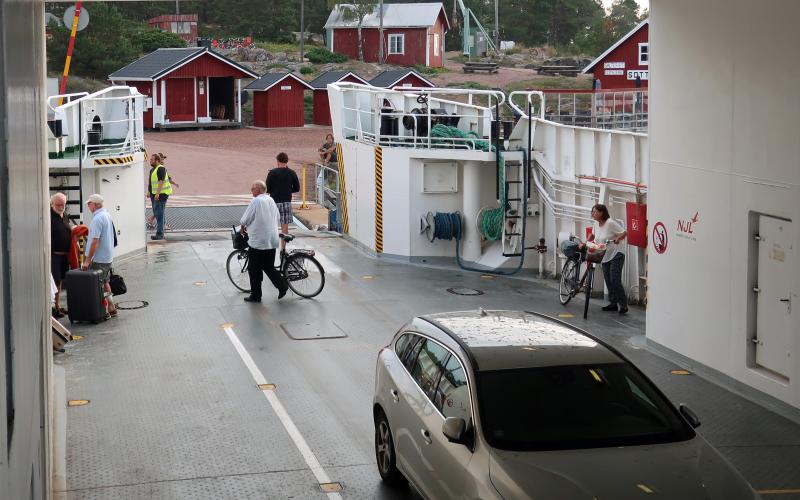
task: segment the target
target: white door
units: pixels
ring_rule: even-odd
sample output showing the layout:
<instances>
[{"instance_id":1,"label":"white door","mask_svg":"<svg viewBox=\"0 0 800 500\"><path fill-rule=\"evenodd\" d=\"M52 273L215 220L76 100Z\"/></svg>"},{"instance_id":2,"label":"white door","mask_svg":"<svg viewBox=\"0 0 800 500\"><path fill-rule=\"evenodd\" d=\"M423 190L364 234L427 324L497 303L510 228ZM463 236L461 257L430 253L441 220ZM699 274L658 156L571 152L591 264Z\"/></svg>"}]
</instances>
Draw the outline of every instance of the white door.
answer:
<instances>
[{"instance_id":1,"label":"white door","mask_svg":"<svg viewBox=\"0 0 800 500\"><path fill-rule=\"evenodd\" d=\"M791 281L796 271L792 245L792 222L761 215L759 223L758 285L756 336L757 340L755 364L789 378L792 363L791 320L793 309L800 307L796 296L791 288Z\"/></svg>"}]
</instances>

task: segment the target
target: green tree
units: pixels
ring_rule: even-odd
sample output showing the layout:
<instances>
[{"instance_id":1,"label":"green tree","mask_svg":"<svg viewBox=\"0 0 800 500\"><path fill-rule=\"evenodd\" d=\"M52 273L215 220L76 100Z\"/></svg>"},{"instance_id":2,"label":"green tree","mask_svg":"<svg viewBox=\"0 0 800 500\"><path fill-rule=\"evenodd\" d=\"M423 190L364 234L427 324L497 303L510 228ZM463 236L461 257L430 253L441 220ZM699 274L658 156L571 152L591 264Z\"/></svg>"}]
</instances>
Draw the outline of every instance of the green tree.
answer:
<instances>
[{"instance_id":1,"label":"green tree","mask_svg":"<svg viewBox=\"0 0 800 500\"><path fill-rule=\"evenodd\" d=\"M142 27L134 32L132 36L132 43L143 53L149 53L160 48L176 48L185 47L186 43L179 35L172 33L146 27Z\"/></svg>"},{"instance_id":2,"label":"green tree","mask_svg":"<svg viewBox=\"0 0 800 500\"><path fill-rule=\"evenodd\" d=\"M642 19L639 14L639 7L635 0L615 0L612 4L609 16L611 32L611 36L616 40L620 38L626 34L638 24Z\"/></svg>"},{"instance_id":3,"label":"green tree","mask_svg":"<svg viewBox=\"0 0 800 500\"><path fill-rule=\"evenodd\" d=\"M344 19L358 22L357 23L358 49L358 59L363 62L364 60L363 48L362 29L363 22L366 16L376 11L376 2L368 0L352 0L352 4L340 4L340 9L342 9Z\"/></svg>"},{"instance_id":4,"label":"green tree","mask_svg":"<svg viewBox=\"0 0 800 500\"><path fill-rule=\"evenodd\" d=\"M134 46L131 40L131 22L124 18L113 4L99 3L88 3L87 9L91 14L91 20L88 26L77 34L71 61L71 73L98 79L106 79L109 74L136 59L139 55L138 47ZM47 29L50 36L47 42L48 71L59 73L63 70L70 33L69 29L63 27L51 26Z\"/></svg>"}]
</instances>

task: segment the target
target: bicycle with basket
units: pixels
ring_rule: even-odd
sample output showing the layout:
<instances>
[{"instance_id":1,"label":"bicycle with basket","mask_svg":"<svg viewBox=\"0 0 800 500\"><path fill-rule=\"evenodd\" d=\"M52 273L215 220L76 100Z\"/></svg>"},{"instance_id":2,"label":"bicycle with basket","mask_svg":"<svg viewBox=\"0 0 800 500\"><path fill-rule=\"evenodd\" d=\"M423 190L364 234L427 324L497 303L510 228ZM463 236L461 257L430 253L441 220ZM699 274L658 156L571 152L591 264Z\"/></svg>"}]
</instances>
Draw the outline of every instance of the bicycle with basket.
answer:
<instances>
[{"instance_id":1,"label":"bicycle with basket","mask_svg":"<svg viewBox=\"0 0 800 500\"><path fill-rule=\"evenodd\" d=\"M284 248L279 251L280 260L276 268L283 276L291 290L296 294L304 298L313 298L321 292L325 284L325 273L323 267L315 257L315 250L303 249L295 249L287 251L288 244L296 237L286 234L278 235L285 243ZM226 267L228 277L236 288L243 292L250 292L250 283L248 269L249 260L247 235L239 231L234 227L231 235L234 249L227 258Z\"/></svg>"},{"instance_id":2,"label":"bicycle with basket","mask_svg":"<svg viewBox=\"0 0 800 500\"><path fill-rule=\"evenodd\" d=\"M585 295L583 318L586 319L588 314L588 308L593 287L595 265L602 262L609 240L602 244L597 244L590 242L584 243L574 237L561 242L559 246L562 253L567 259L562 268L559 289L559 300L562 305L568 304L571 299L583 291ZM580 272L581 265L586 262L586 269L581 277Z\"/></svg>"}]
</instances>

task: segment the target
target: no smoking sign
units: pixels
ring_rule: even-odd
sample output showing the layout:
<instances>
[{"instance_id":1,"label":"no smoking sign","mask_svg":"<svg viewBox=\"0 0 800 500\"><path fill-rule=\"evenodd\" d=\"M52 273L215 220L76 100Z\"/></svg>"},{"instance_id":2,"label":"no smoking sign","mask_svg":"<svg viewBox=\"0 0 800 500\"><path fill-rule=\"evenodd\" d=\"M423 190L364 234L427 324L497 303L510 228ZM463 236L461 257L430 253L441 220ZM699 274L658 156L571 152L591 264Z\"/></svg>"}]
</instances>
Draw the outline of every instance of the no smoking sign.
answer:
<instances>
[{"instance_id":1,"label":"no smoking sign","mask_svg":"<svg viewBox=\"0 0 800 500\"><path fill-rule=\"evenodd\" d=\"M665 225L661 222L657 222L653 229L652 239L654 248L658 254L662 254L666 251L668 244L668 238L667 231Z\"/></svg>"}]
</instances>

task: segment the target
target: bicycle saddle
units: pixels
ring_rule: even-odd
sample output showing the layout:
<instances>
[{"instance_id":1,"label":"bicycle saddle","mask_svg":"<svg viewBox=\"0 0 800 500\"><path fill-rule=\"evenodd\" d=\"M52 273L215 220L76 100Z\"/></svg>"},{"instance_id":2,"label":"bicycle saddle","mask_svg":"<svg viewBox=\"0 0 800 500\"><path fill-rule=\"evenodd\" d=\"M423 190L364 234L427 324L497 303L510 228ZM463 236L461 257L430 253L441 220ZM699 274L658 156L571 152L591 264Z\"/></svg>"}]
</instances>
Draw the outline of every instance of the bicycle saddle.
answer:
<instances>
[{"instance_id":1,"label":"bicycle saddle","mask_svg":"<svg viewBox=\"0 0 800 500\"><path fill-rule=\"evenodd\" d=\"M295 236L287 234L279 234L280 239L284 240L286 242L291 242L295 237Z\"/></svg>"}]
</instances>

